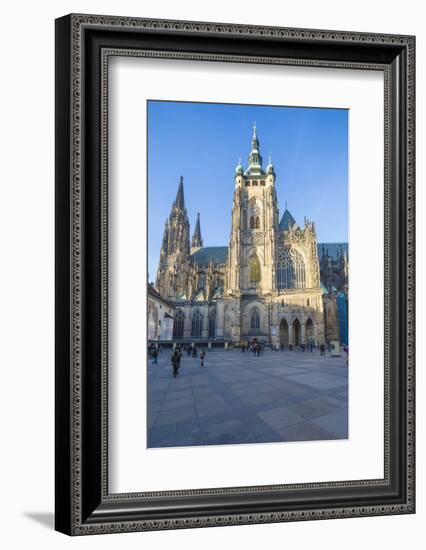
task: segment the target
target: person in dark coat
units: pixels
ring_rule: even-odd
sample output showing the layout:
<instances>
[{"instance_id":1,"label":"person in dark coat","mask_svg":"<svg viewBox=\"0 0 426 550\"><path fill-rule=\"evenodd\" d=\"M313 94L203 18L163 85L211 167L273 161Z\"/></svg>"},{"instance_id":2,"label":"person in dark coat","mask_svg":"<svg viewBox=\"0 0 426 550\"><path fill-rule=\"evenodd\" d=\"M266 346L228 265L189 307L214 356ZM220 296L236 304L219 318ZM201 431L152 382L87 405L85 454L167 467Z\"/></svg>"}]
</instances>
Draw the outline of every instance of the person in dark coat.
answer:
<instances>
[{"instance_id":1,"label":"person in dark coat","mask_svg":"<svg viewBox=\"0 0 426 550\"><path fill-rule=\"evenodd\" d=\"M158 351L157 349L153 349L151 355L153 359L152 364L157 366L158 364Z\"/></svg>"},{"instance_id":2,"label":"person in dark coat","mask_svg":"<svg viewBox=\"0 0 426 550\"><path fill-rule=\"evenodd\" d=\"M181 354L179 350L175 349L172 355L171 360L173 368L173 374L175 378L176 378L179 373L180 364L181 358Z\"/></svg>"},{"instance_id":3,"label":"person in dark coat","mask_svg":"<svg viewBox=\"0 0 426 550\"><path fill-rule=\"evenodd\" d=\"M203 349L201 349L200 353L201 367L205 366L204 365L205 354L205 350Z\"/></svg>"}]
</instances>

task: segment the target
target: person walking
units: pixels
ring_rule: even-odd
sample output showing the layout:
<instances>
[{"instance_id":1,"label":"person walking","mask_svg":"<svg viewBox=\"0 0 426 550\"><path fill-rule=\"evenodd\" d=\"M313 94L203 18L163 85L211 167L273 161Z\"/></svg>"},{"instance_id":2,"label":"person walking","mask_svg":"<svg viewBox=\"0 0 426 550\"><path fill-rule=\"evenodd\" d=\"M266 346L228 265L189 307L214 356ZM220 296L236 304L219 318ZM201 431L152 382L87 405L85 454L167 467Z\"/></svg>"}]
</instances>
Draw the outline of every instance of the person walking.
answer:
<instances>
[{"instance_id":1,"label":"person walking","mask_svg":"<svg viewBox=\"0 0 426 550\"><path fill-rule=\"evenodd\" d=\"M180 351L176 348L173 353L172 356L171 360L173 368L173 374L175 378L176 378L179 373L180 363L181 359L181 355Z\"/></svg>"},{"instance_id":2,"label":"person walking","mask_svg":"<svg viewBox=\"0 0 426 550\"><path fill-rule=\"evenodd\" d=\"M200 352L201 367L204 367L205 351L203 347Z\"/></svg>"},{"instance_id":3,"label":"person walking","mask_svg":"<svg viewBox=\"0 0 426 550\"><path fill-rule=\"evenodd\" d=\"M152 364L153 365L158 366L158 351L157 349L153 349L151 355L153 359Z\"/></svg>"},{"instance_id":4,"label":"person walking","mask_svg":"<svg viewBox=\"0 0 426 550\"><path fill-rule=\"evenodd\" d=\"M320 346L320 355L323 356L325 355L325 345L322 343Z\"/></svg>"}]
</instances>

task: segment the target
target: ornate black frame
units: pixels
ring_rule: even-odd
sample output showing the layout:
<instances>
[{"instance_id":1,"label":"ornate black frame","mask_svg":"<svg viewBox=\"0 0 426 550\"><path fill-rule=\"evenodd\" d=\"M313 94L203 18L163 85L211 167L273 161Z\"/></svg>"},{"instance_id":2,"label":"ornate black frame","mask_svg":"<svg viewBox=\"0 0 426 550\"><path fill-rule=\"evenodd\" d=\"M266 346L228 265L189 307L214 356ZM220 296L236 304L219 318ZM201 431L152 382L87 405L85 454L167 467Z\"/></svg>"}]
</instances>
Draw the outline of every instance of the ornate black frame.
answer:
<instances>
[{"instance_id":1,"label":"ornate black frame","mask_svg":"<svg viewBox=\"0 0 426 550\"><path fill-rule=\"evenodd\" d=\"M415 37L197 22L140 19L72 14L56 20L56 459L56 530L73 535L362 516L415 513L414 495L414 273ZM384 71L385 80L385 320L385 436L384 479L373 480L147 493L109 494L107 483L107 178L107 81L108 59L110 55L123 55L254 63L271 63Z\"/></svg>"}]
</instances>

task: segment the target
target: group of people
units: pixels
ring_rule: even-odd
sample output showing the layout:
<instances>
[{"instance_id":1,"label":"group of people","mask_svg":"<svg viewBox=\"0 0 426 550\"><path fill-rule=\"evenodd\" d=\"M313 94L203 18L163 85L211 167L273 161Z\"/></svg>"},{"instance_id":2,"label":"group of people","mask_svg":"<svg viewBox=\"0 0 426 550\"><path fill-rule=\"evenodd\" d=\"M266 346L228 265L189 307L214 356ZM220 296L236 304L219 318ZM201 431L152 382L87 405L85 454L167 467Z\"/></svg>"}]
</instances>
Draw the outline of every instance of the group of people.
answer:
<instances>
[{"instance_id":1,"label":"group of people","mask_svg":"<svg viewBox=\"0 0 426 550\"><path fill-rule=\"evenodd\" d=\"M252 341L254 342L248 343L243 343L241 346L241 350L242 352L249 351L255 356L259 357L263 353L264 349L262 344L256 340Z\"/></svg>"},{"instance_id":2,"label":"group of people","mask_svg":"<svg viewBox=\"0 0 426 550\"><path fill-rule=\"evenodd\" d=\"M173 369L173 375L175 378L179 375L179 371L181 364L181 360L183 352L183 348L179 345L174 348L171 358L171 361ZM195 345L189 345L185 346L188 357L192 356L193 358L197 358L198 355L200 359L200 366L204 368L205 361L205 357L206 353L204 348L201 348L199 355Z\"/></svg>"},{"instance_id":3,"label":"group of people","mask_svg":"<svg viewBox=\"0 0 426 550\"><path fill-rule=\"evenodd\" d=\"M173 369L173 375L175 378L179 375L179 371L181 364L181 360L183 352L186 352L188 357L196 358L199 357L201 367L205 366L206 351L203 346L198 352L198 350L195 344L186 344L182 345L177 345L174 349L171 356L171 361ZM255 340L252 342L243 342L241 345L241 352L251 352L256 357L263 355L264 347L262 343ZM152 358L152 366L158 366L158 357L160 350L159 346L153 343L149 348L149 353ZM299 350L304 352L307 348L311 352L318 347L316 345L313 341L308 344L301 344L298 346ZM318 346L320 351L320 356L325 356L326 350L331 351L331 344L326 345L322 343ZM277 344L275 347L275 351L284 350L285 348L284 344ZM346 344L343 349L348 356L349 349ZM293 350L293 345L288 345L289 352Z\"/></svg>"}]
</instances>

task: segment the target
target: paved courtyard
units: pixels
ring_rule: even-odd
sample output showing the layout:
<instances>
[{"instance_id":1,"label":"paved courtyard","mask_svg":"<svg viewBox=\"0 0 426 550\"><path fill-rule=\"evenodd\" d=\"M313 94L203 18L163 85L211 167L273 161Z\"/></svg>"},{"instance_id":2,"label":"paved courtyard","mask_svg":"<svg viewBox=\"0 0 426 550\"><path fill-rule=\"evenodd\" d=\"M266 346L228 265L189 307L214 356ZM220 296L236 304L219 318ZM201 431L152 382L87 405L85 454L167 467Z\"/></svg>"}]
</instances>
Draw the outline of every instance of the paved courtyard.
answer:
<instances>
[{"instance_id":1,"label":"paved courtyard","mask_svg":"<svg viewBox=\"0 0 426 550\"><path fill-rule=\"evenodd\" d=\"M192 358L183 353L179 377L172 377L171 350L163 350L159 355L158 366L152 366L150 359L148 370L148 447L163 447L203 445L345 439L348 437L348 372L345 353L340 357L320 356L319 351L265 351L259 358L248 352L217 350L206 353L205 366L201 367L199 358Z\"/></svg>"}]
</instances>

